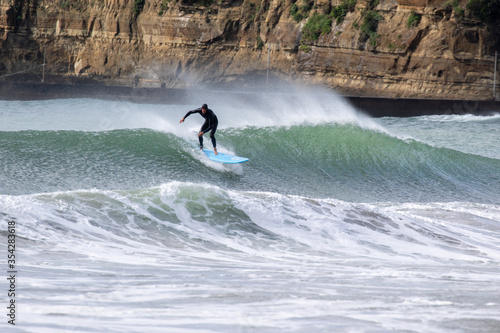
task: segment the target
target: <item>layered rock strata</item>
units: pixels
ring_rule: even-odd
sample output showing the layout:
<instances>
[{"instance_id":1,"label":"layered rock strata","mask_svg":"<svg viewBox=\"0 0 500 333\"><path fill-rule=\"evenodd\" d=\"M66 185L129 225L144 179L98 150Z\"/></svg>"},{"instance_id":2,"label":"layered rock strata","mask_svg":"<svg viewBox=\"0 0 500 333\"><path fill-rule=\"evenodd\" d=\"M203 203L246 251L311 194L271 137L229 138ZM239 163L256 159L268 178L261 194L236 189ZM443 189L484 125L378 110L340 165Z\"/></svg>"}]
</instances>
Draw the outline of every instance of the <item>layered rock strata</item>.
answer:
<instances>
[{"instance_id":1,"label":"layered rock strata","mask_svg":"<svg viewBox=\"0 0 500 333\"><path fill-rule=\"evenodd\" d=\"M74 82L92 79L106 84L146 87L188 87L192 86L243 87L268 82L317 84L329 87L348 95L431 98L492 99L494 78L494 52L498 45L498 38L489 24L473 19L457 10L460 3L456 0L454 10L444 0L406 0L354 1L341 20L327 16L346 0L217 0L103 0L0 0L0 76L31 70L41 76L70 79ZM315 14L327 19L331 26L315 38L303 38L309 21ZM364 25L368 12L376 14L376 29L367 32ZM45 72L40 73L45 60Z\"/></svg>"}]
</instances>

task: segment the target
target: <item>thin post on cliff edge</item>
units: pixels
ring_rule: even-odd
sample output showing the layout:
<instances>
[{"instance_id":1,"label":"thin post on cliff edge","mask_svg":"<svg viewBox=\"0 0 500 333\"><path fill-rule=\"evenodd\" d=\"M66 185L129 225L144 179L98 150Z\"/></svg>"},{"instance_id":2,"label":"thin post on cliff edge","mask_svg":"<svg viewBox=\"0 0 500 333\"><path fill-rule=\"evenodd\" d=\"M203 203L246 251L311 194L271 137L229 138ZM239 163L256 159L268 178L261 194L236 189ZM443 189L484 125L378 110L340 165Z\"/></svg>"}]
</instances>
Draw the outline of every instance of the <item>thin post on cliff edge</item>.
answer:
<instances>
[{"instance_id":1,"label":"thin post on cliff edge","mask_svg":"<svg viewBox=\"0 0 500 333\"><path fill-rule=\"evenodd\" d=\"M494 69L494 75L493 92L493 99L495 102L496 98L496 85L497 67L497 51L495 51Z\"/></svg>"},{"instance_id":2,"label":"thin post on cliff edge","mask_svg":"<svg viewBox=\"0 0 500 333\"><path fill-rule=\"evenodd\" d=\"M268 43L268 53L267 64L266 81L266 89L268 88L269 72L270 60L270 56L271 46L269 42Z\"/></svg>"},{"instance_id":3,"label":"thin post on cliff edge","mask_svg":"<svg viewBox=\"0 0 500 333\"><path fill-rule=\"evenodd\" d=\"M43 64L42 68L43 66L42 77L42 81L40 82L44 83L45 70L46 56L46 46L44 46L44 59Z\"/></svg>"}]
</instances>

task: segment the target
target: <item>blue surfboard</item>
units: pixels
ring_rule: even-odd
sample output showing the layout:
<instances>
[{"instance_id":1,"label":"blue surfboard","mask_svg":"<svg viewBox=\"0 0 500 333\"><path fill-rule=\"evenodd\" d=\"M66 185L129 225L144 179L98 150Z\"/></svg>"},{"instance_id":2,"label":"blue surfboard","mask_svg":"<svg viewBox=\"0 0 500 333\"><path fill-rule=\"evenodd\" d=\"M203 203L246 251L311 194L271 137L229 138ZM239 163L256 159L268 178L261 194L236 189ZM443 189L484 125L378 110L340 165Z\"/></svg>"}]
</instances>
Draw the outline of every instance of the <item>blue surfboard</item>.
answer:
<instances>
[{"instance_id":1,"label":"blue surfboard","mask_svg":"<svg viewBox=\"0 0 500 333\"><path fill-rule=\"evenodd\" d=\"M203 149L203 151L210 160L217 162L229 164L236 164L245 162L249 161L249 159L244 157L241 157L229 154L221 153L220 151L216 156L213 150L205 149Z\"/></svg>"}]
</instances>

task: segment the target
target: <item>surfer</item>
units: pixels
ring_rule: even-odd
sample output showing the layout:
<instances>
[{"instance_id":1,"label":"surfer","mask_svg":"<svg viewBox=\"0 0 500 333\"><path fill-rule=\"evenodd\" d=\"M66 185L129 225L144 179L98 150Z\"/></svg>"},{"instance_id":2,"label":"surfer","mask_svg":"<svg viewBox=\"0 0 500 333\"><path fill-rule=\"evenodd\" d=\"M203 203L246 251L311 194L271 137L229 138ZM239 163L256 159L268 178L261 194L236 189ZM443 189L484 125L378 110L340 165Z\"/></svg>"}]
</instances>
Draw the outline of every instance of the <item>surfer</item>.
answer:
<instances>
[{"instance_id":1,"label":"surfer","mask_svg":"<svg viewBox=\"0 0 500 333\"><path fill-rule=\"evenodd\" d=\"M219 154L218 153L216 147L216 140L214 135L217 129L218 124L218 120L215 114L212 110L208 108L207 104L203 104L202 107L188 112L186 114L180 121L182 124L188 116L194 113L198 113L206 120L202 126L198 135L200 145L200 149L203 149L203 136L206 132L210 131L210 136L214 150L215 155Z\"/></svg>"}]
</instances>

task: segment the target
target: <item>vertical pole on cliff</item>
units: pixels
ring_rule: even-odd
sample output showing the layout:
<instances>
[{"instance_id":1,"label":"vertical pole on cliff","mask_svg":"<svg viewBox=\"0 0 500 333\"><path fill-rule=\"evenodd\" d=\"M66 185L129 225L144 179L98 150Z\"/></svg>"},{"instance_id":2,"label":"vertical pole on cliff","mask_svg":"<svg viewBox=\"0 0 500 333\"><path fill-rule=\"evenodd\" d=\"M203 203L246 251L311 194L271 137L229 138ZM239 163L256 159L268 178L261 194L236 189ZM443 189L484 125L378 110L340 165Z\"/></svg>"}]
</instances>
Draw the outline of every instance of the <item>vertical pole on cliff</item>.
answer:
<instances>
[{"instance_id":1,"label":"vertical pole on cliff","mask_svg":"<svg viewBox=\"0 0 500 333\"><path fill-rule=\"evenodd\" d=\"M270 44L268 41L268 53L267 66L266 83L266 89L268 86L269 73L270 61Z\"/></svg>"},{"instance_id":2,"label":"vertical pole on cliff","mask_svg":"<svg viewBox=\"0 0 500 333\"><path fill-rule=\"evenodd\" d=\"M43 66L42 79L42 83L44 83L45 68L46 56L46 46L44 46L44 57Z\"/></svg>"},{"instance_id":3,"label":"vertical pole on cliff","mask_svg":"<svg viewBox=\"0 0 500 333\"><path fill-rule=\"evenodd\" d=\"M497 67L497 51L495 51L495 56L494 71L494 75L493 92L493 100L496 100L496 85Z\"/></svg>"}]
</instances>

